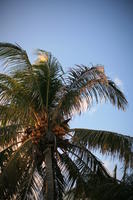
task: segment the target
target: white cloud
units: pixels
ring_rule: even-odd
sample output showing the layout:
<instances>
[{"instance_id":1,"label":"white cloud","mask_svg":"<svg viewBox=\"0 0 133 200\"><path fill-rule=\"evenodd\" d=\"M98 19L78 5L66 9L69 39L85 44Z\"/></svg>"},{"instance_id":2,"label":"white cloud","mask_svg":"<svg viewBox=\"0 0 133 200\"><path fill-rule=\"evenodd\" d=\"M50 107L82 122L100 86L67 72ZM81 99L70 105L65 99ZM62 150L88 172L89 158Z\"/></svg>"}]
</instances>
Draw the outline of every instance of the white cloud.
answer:
<instances>
[{"instance_id":1,"label":"white cloud","mask_svg":"<svg viewBox=\"0 0 133 200\"><path fill-rule=\"evenodd\" d=\"M123 89L123 82L117 77L115 77L114 81L116 85L122 89Z\"/></svg>"}]
</instances>

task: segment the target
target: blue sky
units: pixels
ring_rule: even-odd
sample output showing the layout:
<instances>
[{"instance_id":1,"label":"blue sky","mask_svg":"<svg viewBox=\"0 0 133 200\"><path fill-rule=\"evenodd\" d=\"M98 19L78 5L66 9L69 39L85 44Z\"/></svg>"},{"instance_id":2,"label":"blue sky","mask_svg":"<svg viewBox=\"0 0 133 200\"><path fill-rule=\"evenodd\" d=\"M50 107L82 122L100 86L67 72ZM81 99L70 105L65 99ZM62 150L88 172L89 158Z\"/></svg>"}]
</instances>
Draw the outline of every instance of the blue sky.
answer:
<instances>
[{"instance_id":1,"label":"blue sky","mask_svg":"<svg viewBox=\"0 0 133 200\"><path fill-rule=\"evenodd\" d=\"M132 121L133 109L133 96L132 89L133 81L132 77L133 73L133 24L132 26L133 18L133 0L66 0L48 0L50 1L42 0L35 1L33 0L26 1L26 0L21 1L17 0L0 0L0 42L6 42L17 43L23 47L27 52L32 62L35 60L33 53L36 48L40 48L52 52L54 56L56 56L66 71L71 67L77 64L91 65L100 64L104 65L106 74L119 84L125 94L129 103L126 112L119 111L110 104L94 105L91 110L81 115L74 118L71 124L72 127L82 127L96 129L101 129L113 131L133 136L133 125Z\"/></svg>"}]
</instances>

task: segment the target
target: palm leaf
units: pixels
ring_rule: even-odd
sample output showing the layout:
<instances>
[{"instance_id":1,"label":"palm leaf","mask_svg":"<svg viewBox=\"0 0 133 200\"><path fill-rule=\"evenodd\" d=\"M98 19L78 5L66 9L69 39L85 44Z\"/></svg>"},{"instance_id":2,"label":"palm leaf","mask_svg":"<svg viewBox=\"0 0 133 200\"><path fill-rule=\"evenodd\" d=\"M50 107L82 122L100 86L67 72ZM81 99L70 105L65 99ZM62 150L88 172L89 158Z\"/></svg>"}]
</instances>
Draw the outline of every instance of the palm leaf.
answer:
<instances>
[{"instance_id":1,"label":"palm leaf","mask_svg":"<svg viewBox=\"0 0 133 200\"><path fill-rule=\"evenodd\" d=\"M23 123L23 124L27 121L28 124L30 119L30 121L34 120L34 116L33 112L37 106L38 108L38 109L42 106L41 102L40 91L39 91L34 77L32 72L30 72L30 74L28 69L26 74L26 69L23 73L17 72L12 76L7 75L3 74L0 74L1 82L0 87L1 91L0 98L1 107L0 105L1 115L1 119L4 121L8 120L17 122L19 120L18 124L19 123ZM29 115L30 113L30 117L29 119Z\"/></svg>"},{"instance_id":2,"label":"palm leaf","mask_svg":"<svg viewBox=\"0 0 133 200\"><path fill-rule=\"evenodd\" d=\"M20 126L19 126L16 124L11 124L13 125L9 125L1 127L0 128L0 146L10 145L9 144L9 143L17 141L18 137L20 134L19 135Z\"/></svg>"},{"instance_id":3,"label":"palm leaf","mask_svg":"<svg viewBox=\"0 0 133 200\"><path fill-rule=\"evenodd\" d=\"M123 200L127 199L128 200L132 200L133 198L133 184L128 182L128 179L126 183L122 182L112 181L107 180L105 181L99 185L95 185L94 188L95 186L95 191L97 192L93 193L94 199L101 200L101 199L106 200L112 200L116 199L119 200Z\"/></svg>"},{"instance_id":4,"label":"palm leaf","mask_svg":"<svg viewBox=\"0 0 133 200\"><path fill-rule=\"evenodd\" d=\"M11 156L14 152L13 148L12 147L14 146L11 145L5 148L6 149L1 149L0 154L0 175L2 173L9 160Z\"/></svg>"},{"instance_id":5,"label":"palm leaf","mask_svg":"<svg viewBox=\"0 0 133 200\"><path fill-rule=\"evenodd\" d=\"M108 173L101 163L92 153L82 146L82 147L71 144L66 141L66 145L64 140L62 144L61 141L59 146L58 141L57 139L57 146L61 148L64 153L57 152L59 153L59 155L61 164L59 165L62 167L64 176L65 176L67 186L66 188L67 192L67 196L68 200L70 197L70 200L72 195L75 199L83 194L82 195L82 199L85 194L84 199L88 193L88 187L92 187L88 185L89 180L91 185L91 183L92 177L96 176L99 180L104 179L106 178L111 179L110 175ZM73 190L72 191L72 192L69 191Z\"/></svg>"},{"instance_id":6,"label":"palm leaf","mask_svg":"<svg viewBox=\"0 0 133 200\"><path fill-rule=\"evenodd\" d=\"M40 88L40 84L39 82L40 80L38 78L38 74L35 68L33 67L32 66L32 70L28 70L28 69L23 70L23 72L18 72L17 70L14 74L13 78L17 80L21 84L24 89L24 94L21 96L24 96L26 102L27 101L26 105L28 102L29 104L28 103L28 107L30 103L30 105L33 109L37 109L37 107L39 111L40 110L43 108L43 98L41 94Z\"/></svg>"},{"instance_id":7,"label":"palm leaf","mask_svg":"<svg viewBox=\"0 0 133 200\"><path fill-rule=\"evenodd\" d=\"M87 170L86 174L97 174L98 176L107 177L105 178L110 178L110 176L106 169L105 168L100 160L86 148L82 146L72 145L71 149L68 149L69 152L73 155L74 155L74 162L79 166L81 166L83 172L85 173L86 169Z\"/></svg>"},{"instance_id":8,"label":"palm leaf","mask_svg":"<svg viewBox=\"0 0 133 200\"><path fill-rule=\"evenodd\" d=\"M37 74L37 78L40 84L41 88L40 87L41 93L45 107L50 107L48 108L54 107L59 99L59 95L58 92L59 92L61 87L62 87L63 76L63 72L64 73L61 65L56 58L51 55L51 53L45 51L39 50L37 51L37 55L44 54L47 58L47 60L43 62L41 61L39 62L35 65L33 65Z\"/></svg>"},{"instance_id":9,"label":"palm leaf","mask_svg":"<svg viewBox=\"0 0 133 200\"><path fill-rule=\"evenodd\" d=\"M11 71L11 69L15 69L17 68L18 70L27 68L31 68L31 65L27 55L26 51L22 49L19 45L15 45L10 43L0 43L0 56L1 60L5 61L4 62L4 65L10 69Z\"/></svg>"},{"instance_id":10,"label":"palm leaf","mask_svg":"<svg viewBox=\"0 0 133 200\"><path fill-rule=\"evenodd\" d=\"M126 163L128 163L129 166L133 166L133 151L132 153L133 138L129 136L122 135L117 133L106 131L97 130L85 129L73 129L71 130L74 134L72 138L72 142L73 142L76 144L86 146L91 149L98 149L104 154L109 154L113 156L118 156L120 160L124 159Z\"/></svg>"},{"instance_id":11,"label":"palm leaf","mask_svg":"<svg viewBox=\"0 0 133 200\"><path fill-rule=\"evenodd\" d=\"M29 152L31 148L30 143L31 145L31 139L28 139L13 153L3 170L2 174L0 176L0 193L1 199L9 199L15 192L17 188L17 185L19 185L19 181L21 181L21 177L23 176L23 173L31 162L30 159Z\"/></svg>"},{"instance_id":12,"label":"palm leaf","mask_svg":"<svg viewBox=\"0 0 133 200\"><path fill-rule=\"evenodd\" d=\"M34 163L32 163L30 168L29 169L29 170L24 172L23 180L22 180L20 185L19 186L17 194L17 199L19 200L23 199L24 200L28 199L32 199L34 200L39 199L40 192L42 187L42 180L39 175L36 168L36 164Z\"/></svg>"},{"instance_id":13,"label":"palm leaf","mask_svg":"<svg viewBox=\"0 0 133 200\"><path fill-rule=\"evenodd\" d=\"M93 173L95 174L100 173L99 175L103 176L104 177L108 177L109 179L110 175L109 174L100 161L99 159L86 148L85 145L75 144L73 141L71 142L66 139L67 140L63 140L59 138L57 138L57 147L59 148L64 152L69 152L69 154L74 156L73 162L77 162L77 167L78 165L80 166L81 164L81 168L84 167L85 167L83 171L87 170L87 173Z\"/></svg>"},{"instance_id":14,"label":"palm leaf","mask_svg":"<svg viewBox=\"0 0 133 200\"><path fill-rule=\"evenodd\" d=\"M64 179L64 175L62 169L60 165L60 161L59 163L57 163L57 159L55 157L53 160L53 164L54 178L55 190L55 194L54 196L58 199L63 200L63 196L65 189L66 184Z\"/></svg>"},{"instance_id":15,"label":"palm leaf","mask_svg":"<svg viewBox=\"0 0 133 200\"><path fill-rule=\"evenodd\" d=\"M94 99L97 103L104 99L106 100L104 101L108 100L114 105L121 109L125 109L125 108L127 104L126 97L125 99L124 95L118 88L113 81L109 80L104 73L97 67L87 68L89 67L83 66L78 66L78 68L76 69L72 69L69 73L67 79L66 77L67 82L65 86L62 91L62 97L59 102L56 110L57 114L54 116L57 116L58 112L58 110L62 111L62 114L71 115L72 115L74 110L80 112L82 111L82 106L85 102L89 106L88 107L92 106Z\"/></svg>"},{"instance_id":16,"label":"palm leaf","mask_svg":"<svg viewBox=\"0 0 133 200\"><path fill-rule=\"evenodd\" d=\"M82 183L82 190L84 185L85 187L85 182L82 175L79 170L79 169L73 161L69 156L67 153L62 153L64 154L60 154L60 162L62 163L62 167L64 167L64 173L66 177L67 189L70 190L77 182L78 181Z\"/></svg>"},{"instance_id":17,"label":"palm leaf","mask_svg":"<svg viewBox=\"0 0 133 200\"><path fill-rule=\"evenodd\" d=\"M16 124L16 118L19 119L19 114L26 115L27 111L27 108L29 111L29 100L27 97L27 92L25 88L23 87L21 83L20 83L12 77L8 75L2 74L0 74L0 104L1 120L6 121L7 119L11 121L11 119L15 118L14 120ZM14 116L16 116L15 113L17 113L17 117ZM27 117L24 116L23 118L23 119ZM19 122L22 123L22 122L23 121ZM22 121L22 118L21 119Z\"/></svg>"}]
</instances>

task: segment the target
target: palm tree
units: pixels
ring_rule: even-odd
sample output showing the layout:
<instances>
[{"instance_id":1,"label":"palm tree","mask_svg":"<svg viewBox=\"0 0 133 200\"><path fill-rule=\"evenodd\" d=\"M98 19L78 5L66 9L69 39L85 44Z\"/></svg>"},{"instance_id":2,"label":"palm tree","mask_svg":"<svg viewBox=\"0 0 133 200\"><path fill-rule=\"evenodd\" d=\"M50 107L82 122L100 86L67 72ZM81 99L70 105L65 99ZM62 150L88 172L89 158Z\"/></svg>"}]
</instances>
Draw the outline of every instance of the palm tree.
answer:
<instances>
[{"instance_id":1,"label":"palm tree","mask_svg":"<svg viewBox=\"0 0 133 200\"><path fill-rule=\"evenodd\" d=\"M131 151L132 141L131 137L105 131L101 131L81 129L70 129L69 122L76 113L82 113L82 104L86 103L90 108L95 100L98 104L101 100L109 101L120 109L124 110L127 104L127 101L122 92L117 87L114 82L105 75L103 66L97 66L90 68L82 65L71 69L68 73L64 73L60 63L50 53L40 50L36 51L39 58L34 64L31 64L26 52L20 46L8 43L0 43L0 56L2 64L5 66L6 72L0 74L0 118L1 122L0 131L0 194L1 199L24 199L43 199L50 200L63 199L63 195L65 191L69 191L74 188L86 196L88 189L88 178L94 176L110 178L109 174L96 156L90 151L96 148L101 150L103 153L108 152L113 156L117 154L120 159L124 159L127 166L132 166L132 153Z\"/></svg>"}]
</instances>

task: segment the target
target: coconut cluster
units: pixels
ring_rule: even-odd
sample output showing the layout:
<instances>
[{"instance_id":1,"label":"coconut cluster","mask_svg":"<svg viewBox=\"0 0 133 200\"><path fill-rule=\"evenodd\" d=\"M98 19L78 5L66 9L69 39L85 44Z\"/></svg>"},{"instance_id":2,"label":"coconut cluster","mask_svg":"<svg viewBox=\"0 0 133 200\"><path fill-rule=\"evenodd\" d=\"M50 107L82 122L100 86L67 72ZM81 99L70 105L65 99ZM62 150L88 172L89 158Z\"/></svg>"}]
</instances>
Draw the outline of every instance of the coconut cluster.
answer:
<instances>
[{"instance_id":1,"label":"coconut cluster","mask_svg":"<svg viewBox=\"0 0 133 200\"><path fill-rule=\"evenodd\" d=\"M56 125L52 130L52 132L56 135L60 136L64 136L66 134L66 130L64 129L65 128L58 125Z\"/></svg>"},{"instance_id":2,"label":"coconut cluster","mask_svg":"<svg viewBox=\"0 0 133 200\"><path fill-rule=\"evenodd\" d=\"M32 128L30 127L26 128L25 132L24 133L24 137L23 135L22 142L23 142L29 138L33 139L32 140L33 145L34 144L38 144L41 138L47 133L48 129L48 120L47 115L43 113L43 115L37 115L37 118L35 126ZM51 129L52 133L56 135L57 136L62 137L66 135L69 129L68 122L67 124L68 120L67 120L65 121L64 122L60 124L54 123L50 129Z\"/></svg>"},{"instance_id":3,"label":"coconut cluster","mask_svg":"<svg viewBox=\"0 0 133 200\"><path fill-rule=\"evenodd\" d=\"M38 122L35 124L35 128L32 133L31 135L33 139L32 140L33 143L37 144L40 140L41 137L46 134L46 132L48 128L48 120L45 114L44 116L40 117Z\"/></svg>"},{"instance_id":4,"label":"coconut cluster","mask_svg":"<svg viewBox=\"0 0 133 200\"><path fill-rule=\"evenodd\" d=\"M39 116L37 121L35 125L35 127L31 128L32 127L28 128L30 127L26 128L26 129L24 133L24 135L22 139L22 143L23 142L29 138L31 137L32 139L32 143L37 144L38 144L38 143L43 135L45 135L46 132L48 127L48 121L46 115L42 116Z\"/></svg>"}]
</instances>

